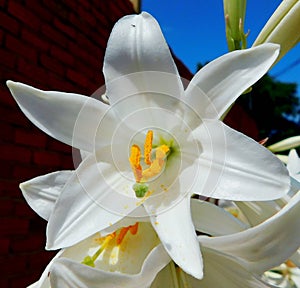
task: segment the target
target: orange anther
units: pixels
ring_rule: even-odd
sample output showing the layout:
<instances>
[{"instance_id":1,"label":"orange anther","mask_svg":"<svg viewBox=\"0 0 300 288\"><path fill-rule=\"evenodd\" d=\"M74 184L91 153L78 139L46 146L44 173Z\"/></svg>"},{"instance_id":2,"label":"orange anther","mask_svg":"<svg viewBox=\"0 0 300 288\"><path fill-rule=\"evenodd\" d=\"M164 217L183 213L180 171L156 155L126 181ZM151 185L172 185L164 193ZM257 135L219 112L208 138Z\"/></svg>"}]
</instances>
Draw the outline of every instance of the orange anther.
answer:
<instances>
[{"instance_id":1,"label":"orange anther","mask_svg":"<svg viewBox=\"0 0 300 288\"><path fill-rule=\"evenodd\" d=\"M130 225L129 227L123 227L120 231L119 235L118 235L116 240L116 244L119 245L121 244L124 238L129 230Z\"/></svg>"},{"instance_id":2,"label":"orange anther","mask_svg":"<svg viewBox=\"0 0 300 288\"><path fill-rule=\"evenodd\" d=\"M153 131L151 130L150 129L147 133L144 145L144 159L145 164L150 165L151 165L152 162L151 159L152 144L153 140Z\"/></svg>"},{"instance_id":3,"label":"orange anther","mask_svg":"<svg viewBox=\"0 0 300 288\"><path fill-rule=\"evenodd\" d=\"M136 182L140 182L140 181L142 177L142 168L140 164L140 160L141 154L140 148L136 145L132 145L131 150L131 152L129 160L130 163L135 176Z\"/></svg>"},{"instance_id":4,"label":"orange anther","mask_svg":"<svg viewBox=\"0 0 300 288\"><path fill-rule=\"evenodd\" d=\"M133 225L129 226L129 230L132 235L135 235L137 233L138 229L138 224L140 223L137 222Z\"/></svg>"},{"instance_id":5,"label":"orange anther","mask_svg":"<svg viewBox=\"0 0 300 288\"><path fill-rule=\"evenodd\" d=\"M116 239L116 244L119 245L120 245L128 232L129 230L131 234L134 235L137 233L138 229L138 222L137 222L133 225L132 225L125 227L121 228L121 229Z\"/></svg>"}]
</instances>

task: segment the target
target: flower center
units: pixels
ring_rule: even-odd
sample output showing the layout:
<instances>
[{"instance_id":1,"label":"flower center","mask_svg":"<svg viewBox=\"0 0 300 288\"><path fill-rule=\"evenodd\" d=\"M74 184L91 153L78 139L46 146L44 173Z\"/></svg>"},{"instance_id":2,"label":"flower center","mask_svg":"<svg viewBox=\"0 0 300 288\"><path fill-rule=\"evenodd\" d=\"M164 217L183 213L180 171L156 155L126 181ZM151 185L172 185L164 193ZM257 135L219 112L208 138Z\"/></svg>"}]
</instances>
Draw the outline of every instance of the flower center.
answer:
<instances>
[{"instance_id":1,"label":"flower center","mask_svg":"<svg viewBox=\"0 0 300 288\"><path fill-rule=\"evenodd\" d=\"M122 243L127 233L129 232L133 235L137 235L139 222L137 222L133 225L129 225L131 226L124 227L104 237L97 238L97 242L99 242L100 246L98 250L91 256L86 256L82 262L80 263L93 267L95 267L95 262L97 259L112 241L115 240L115 242L116 246L120 246Z\"/></svg>"},{"instance_id":2,"label":"flower center","mask_svg":"<svg viewBox=\"0 0 300 288\"><path fill-rule=\"evenodd\" d=\"M141 150L138 145L134 144L131 147L129 160L136 182L133 186L133 190L134 190L137 197L143 197L151 193L148 188L147 182L155 178L161 174L165 166L165 161L170 150L168 146L164 144L159 146L155 148L155 157L156 158L152 159L152 155L153 131L149 130L147 133L144 144L144 168L141 164Z\"/></svg>"}]
</instances>

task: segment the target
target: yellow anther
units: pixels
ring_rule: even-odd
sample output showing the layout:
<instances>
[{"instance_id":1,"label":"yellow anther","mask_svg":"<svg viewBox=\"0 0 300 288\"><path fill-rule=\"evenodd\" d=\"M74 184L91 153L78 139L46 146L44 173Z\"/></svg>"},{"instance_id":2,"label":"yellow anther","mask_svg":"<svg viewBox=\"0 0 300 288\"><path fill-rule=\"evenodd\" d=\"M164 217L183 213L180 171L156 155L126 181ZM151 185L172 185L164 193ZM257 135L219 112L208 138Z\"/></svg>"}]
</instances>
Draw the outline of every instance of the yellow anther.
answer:
<instances>
[{"instance_id":1,"label":"yellow anther","mask_svg":"<svg viewBox=\"0 0 300 288\"><path fill-rule=\"evenodd\" d=\"M156 150L156 156L155 160L151 163L150 167L142 171L142 180L146 182L150 179L160 174L164 166L166 156L169 150L168 146L164 145L157 147Z\"/></svg>"},{"instance_id":2,"label":"yellow anther","mask_svg":"<svg viewBox=\"0 0 300 288\"><path fill-rule=\"evenodd\" d=\"M297 267L291 260L287 260L285 263L289 268L293 268Z\"/></svg>"},{"instance_id":3,"label":"yellow anther","mask_svg":"<svg viewBox=\"0 0 300 288\"><path fill-rule=\"evenodd\" d=\"M131 149L131 153L130 156L129 161L131 165L132 170L133 170L136 181L136 182L140 182L140 181L142 177L142 168L140 164L140 160L141 154L140 148L136 145L132 145Z\"/></svg>"},{"instance_id":4,"label":"yellow anther","mask_svg":"<svg viewBox=\"0 0 300 288\"><path fill-rule=\"evenodd\" d=\"M152 144L153 140L153 131L151 130L150 129L147 133L144 145L144 158L145 164L150 165L151 165L152 162L151 159Z\"/></svg>"}]
</instances>

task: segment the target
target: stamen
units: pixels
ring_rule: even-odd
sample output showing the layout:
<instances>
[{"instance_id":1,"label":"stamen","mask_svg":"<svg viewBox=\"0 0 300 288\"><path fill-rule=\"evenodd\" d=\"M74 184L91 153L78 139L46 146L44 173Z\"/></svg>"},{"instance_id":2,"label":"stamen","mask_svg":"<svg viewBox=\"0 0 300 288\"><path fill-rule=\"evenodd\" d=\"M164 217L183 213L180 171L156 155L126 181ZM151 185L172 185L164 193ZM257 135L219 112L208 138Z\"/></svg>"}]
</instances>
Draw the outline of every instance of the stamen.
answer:
<instances>
[{"instance_id":1,"label":"stamen","mask_svg":"<svg viewBox=\"0 0 300 288\"><path fill-rule=\"evenodd\" d=\"M136 145L132 145L131 150L131 152L129 160L132 169L136 180L136 182L140 182L141 178L142 178L142 168L140 164L140 162L141 152L139 146Z\"/></svg>"},{"instance_id":2,"label":"stamen","mask_svg":"<svg viewBox=\"0 0 300 288\"><path fill-rule=\"evenodd\" d=\"M119 235L117 236L116 243L118 245L120 245L125 237L128 231L130 231L131 234L134 235L137 233L138 229L138 223L137 221L134 225L126 226L128 227L123 227L120 231Z\"/></svg>"},{"instance_id":3,"label":"stamen","mask_svg":"<svg viewBox=\"0 0 300 288\"><path fill-rule=\"evenodd\" d=\"M151 159L152 144L153 140L153 131L151 130L150 129L147 133L144 145L144 160L147 165L151 165L152 162Z\"/></svg>"},{"instance_id":4,"label":"stamen","mask_svg":"<svg viewBox=\"0 0 300 288\"><path fill-rule=\"evenodd\" d=\"M143 181L148 182L146 181L160 174L163 168L165 161L166 156L169 150L168 146L164 145L157 147L156 150L156 156L155 160L151 163L150 167L142 171L142 177Z\"/></svg>"},{"instance_id":5,"label":"stamen","mask_svg":"<svg viewBox=\"0 0 300 288\"><path fill-rule=\"evenodd\" d=\"M91 256L86 256L82 262L80 263L93 267L95 267L95 263L94 263L99 256L105 249L111 240L115 238L116 234L115 232L103 237L103 239L104 239L100 247L91 258Z\"/></svg>"}]
</instances>

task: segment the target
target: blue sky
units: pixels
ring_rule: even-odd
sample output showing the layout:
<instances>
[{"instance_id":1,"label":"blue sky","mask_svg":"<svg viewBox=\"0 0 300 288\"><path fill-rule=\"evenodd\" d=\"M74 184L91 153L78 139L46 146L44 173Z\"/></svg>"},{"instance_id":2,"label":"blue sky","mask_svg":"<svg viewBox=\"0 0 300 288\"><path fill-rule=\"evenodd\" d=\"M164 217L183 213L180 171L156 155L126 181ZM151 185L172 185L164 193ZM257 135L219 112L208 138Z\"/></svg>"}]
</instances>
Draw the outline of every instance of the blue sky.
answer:
<instances>
[{"instance_id":1,"label":"blue sky","mask_svg":"<svg viewBox=\"0 0 300 288\"><path fill-rule=\"evenodd\" d=\"M148 12L154 16L160 24L163 33L167 41L174 52L194 74L198 62L204 63L212 60L228 51L225 35L225 29L223 9L223 0L212 0L208 1L200 0L187 0L183 1L173 0L142 0L142 10ZM248 39L248 47L250 47L264 25L282 0L248 0L245 23L245 32L251 30ZM300 45L298 45L287 54L270 72L270 74L277 77L276 79L281 81L298 83L298 96L300 93L300 64L290 69L283 73L284 70L295 61L300 58Z\"/></svg>"}]
</instances>

